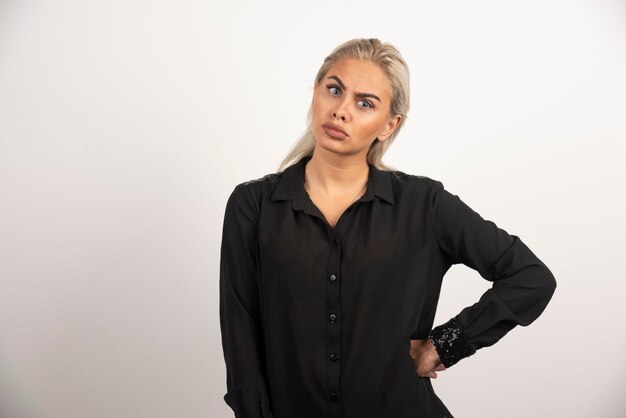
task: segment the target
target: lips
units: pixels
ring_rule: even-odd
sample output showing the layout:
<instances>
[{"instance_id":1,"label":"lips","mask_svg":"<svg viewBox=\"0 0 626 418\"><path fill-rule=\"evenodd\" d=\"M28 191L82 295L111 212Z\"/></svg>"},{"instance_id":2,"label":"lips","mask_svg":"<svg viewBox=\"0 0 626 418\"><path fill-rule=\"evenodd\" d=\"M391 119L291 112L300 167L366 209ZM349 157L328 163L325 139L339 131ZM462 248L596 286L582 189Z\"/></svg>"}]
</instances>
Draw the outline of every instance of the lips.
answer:
<instances>
[{"instance_id":1,"label":"lips","mask_svg":"<svg viewBox=\"0 0 626 418\"><path fill-rule=\"evenodd\" d=\"M322 125L322 126L328 135L332 136L333 137L343 139L348 137L347 133L341 128L337 125L330 123L326 123Z\"/></svg>"}]
</instances>

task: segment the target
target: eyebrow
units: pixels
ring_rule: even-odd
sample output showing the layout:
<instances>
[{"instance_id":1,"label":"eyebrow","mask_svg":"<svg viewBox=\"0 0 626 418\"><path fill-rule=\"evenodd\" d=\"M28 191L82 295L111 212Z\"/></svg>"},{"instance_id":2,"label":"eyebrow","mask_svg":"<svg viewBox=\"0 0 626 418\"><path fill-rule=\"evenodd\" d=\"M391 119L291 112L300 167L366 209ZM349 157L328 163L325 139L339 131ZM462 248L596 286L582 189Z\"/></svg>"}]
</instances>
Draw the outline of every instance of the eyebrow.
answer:
<instances>
[{"instance_id":1,"label":"eyebrow","mask_svg":"<svg viewBox=\"0 0 626 418\"><path fill-rule=\"evenodd\" d=\"M379 101L380 102L382 102L380 98L374 94L368 93L359 92L355 92L355 96L358 97L368 97L373 98ZM336 80L340 87L345 90L345 86L343 82L342 82L340 78L334 75L330 75L332 76L326 77L328 78Z\"/></svg>"}]
</instances>

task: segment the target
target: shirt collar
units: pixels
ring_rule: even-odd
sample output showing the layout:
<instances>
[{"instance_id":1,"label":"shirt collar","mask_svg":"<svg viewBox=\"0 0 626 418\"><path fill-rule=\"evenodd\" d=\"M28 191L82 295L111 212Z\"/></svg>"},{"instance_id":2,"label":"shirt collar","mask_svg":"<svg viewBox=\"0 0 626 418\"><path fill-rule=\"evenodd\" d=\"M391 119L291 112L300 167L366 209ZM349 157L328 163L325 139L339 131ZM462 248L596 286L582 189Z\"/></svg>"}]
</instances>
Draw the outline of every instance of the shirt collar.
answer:
<instances>
[{"instance_id":1,"label":"shirt collar","mask_svg":"<svg viewBox=\"0 0 626 418\"><path fill-rule=\"evenodd\" d=\"M311 159L312 155L307 155L294 164L288 167L284 170L277 186L272 193L270 199L271 201L286 200L292 200L292 207L295 209L300 209L311 200L304 188L304 172L305 164ZM382 199L393 205L394 201L392 186L392 180L388 171L378 169L368 161L369 171L367 187L365 194L360 200L365 201L373 200L375 195Z\"/></svg>"}]
</instances>

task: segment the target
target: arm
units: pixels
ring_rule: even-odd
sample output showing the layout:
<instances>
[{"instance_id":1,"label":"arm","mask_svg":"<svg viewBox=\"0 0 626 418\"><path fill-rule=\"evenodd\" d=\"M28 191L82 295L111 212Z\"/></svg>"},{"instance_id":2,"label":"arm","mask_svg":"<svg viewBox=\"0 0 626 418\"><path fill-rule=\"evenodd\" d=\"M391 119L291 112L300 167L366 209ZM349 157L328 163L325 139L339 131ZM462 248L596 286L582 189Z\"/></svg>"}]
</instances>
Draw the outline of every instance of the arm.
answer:
<instances>
[{"instance_id":1,"label":"arm","mask_svg":"<svg viewBox=\"0 0 626 418\"><path fill-rule=\"evenodd\" d=\"M221 248L219 289L220 293L220 320L222 343L227 373L227 392L224 396L224 401L234 410L236 418L273 418L266 383L264 344L261 320L256 267L258 215L256 205L245 185L239 184L234 190L227 201L223 226Z\"/></svg>"},{"instance_id":2,"label":"arm","mask_svg":"<svg viewBox=\"0 0 626 418\"><path fill-rule=\"evenodd\" d=\"M483 347L491 346L517 325L528 326L544 311L556 288L556 280L545 264L516 235L510 235L491 221L484 219L456 196L445 190L441 181L435 181L431 190L429 202L430 218L441 250L451 265L462 263L475 270L485 279L493 282L492 287L486 291L476 303L467 307L447 322L432 329L429 335L444 366L449 367Z\"/></svg>"}]
</instances>

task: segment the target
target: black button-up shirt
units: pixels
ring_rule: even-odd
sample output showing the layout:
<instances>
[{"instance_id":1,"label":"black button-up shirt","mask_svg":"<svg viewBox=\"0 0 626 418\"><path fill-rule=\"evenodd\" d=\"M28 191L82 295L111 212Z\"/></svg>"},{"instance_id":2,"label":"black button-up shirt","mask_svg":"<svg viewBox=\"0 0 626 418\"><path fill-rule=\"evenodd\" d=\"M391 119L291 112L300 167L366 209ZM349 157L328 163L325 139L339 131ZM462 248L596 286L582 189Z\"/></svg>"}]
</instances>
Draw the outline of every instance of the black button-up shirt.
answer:
<instances>
[{"instance_id":1,"label":"black button-up shirt","mask_svg":"<svg viewBox=\"0 0 626 418\"><path fill-rule=\"evenodd\" d=\"M220 313L222 341L227 373L227 392L223 398L239 418L382 418L453 417L433 390L430 378L418 376L410 353L410 339L431 338L446 368L481 348L492 345L517 325L527 326L541 314L555 290L556 280L548 268L520 239L484 219L438 181L425 176L381 170L370 164L366 193L343 212L333 229L304 190L304 167L310 155L283 171L238 184L226 203L220 261ZM474 303L443 324L432 328L444 273L457 262L467 265L494 284Z\"/></svg>"}]
</instances>

